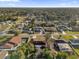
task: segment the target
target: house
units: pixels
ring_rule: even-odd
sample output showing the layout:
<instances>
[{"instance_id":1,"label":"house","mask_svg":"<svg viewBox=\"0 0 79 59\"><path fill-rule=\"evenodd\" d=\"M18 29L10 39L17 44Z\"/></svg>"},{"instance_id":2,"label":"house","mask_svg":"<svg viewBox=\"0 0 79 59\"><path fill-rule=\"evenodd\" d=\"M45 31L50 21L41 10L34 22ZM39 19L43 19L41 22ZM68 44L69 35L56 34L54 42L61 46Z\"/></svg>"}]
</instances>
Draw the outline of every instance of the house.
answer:
<instances>
[{"instance_id":1,"label":"house","mask_svg":"<svg viewBox=\"0 0 79 59\"><path fill-rule=\"evenodd\" d=\"M23 39L25 39L29 38L30 35L27 33L23 33L18 35Z\"/></svg>"},{"instance_id":2,"label":"house","mask_svg":"<svg viewBox=\"0 0 79 59\"><path fill-rule=\"evenodd\" d=\"M75 48L79 48L79 39L72 39L71 41L70 39L70 44Z\"/></svg>"},{"instance_id":3,"label":"house","mask_svg":"<svg viewBox=\"0 0 79 59\"><path fill-rule=\"evenodd\" d=\"M34 32L40 32L41 30L41 28L40 27L36 27L32 29L34 29Z\"/></svg>"},{"instance_id":4,"label":"house","mask_svg":"<svg viewBox=\"0 0 79 59\"><path fill-rule=\"evenodd\" d=\"M24 33L29 33L29 28L24 27L22 31Z\"/></svg>"},{"instance_id":5,"label":"house","mask_svg":"<svg viewBox=\"0 0 79 59\"><path fill-rule=\"evenodd\" d=\"M54 25L53 21L47 21L46 23L46 27L53 27Z\"/></svg>"},{"instance_id":6,"label":"house","mask_svg":"<svg viewBox=\"0 0 79 59\"><path fill-rule=\"evenodd\" d=\"M41 26L41 27L46 25L46 22L44 21L35 20L34 24L37 26Z\"/></svg>"},{"instance_id":7,"label":"house","mask_svg":"<svg viewBox=\"0 0 79 59\"><path fill-rule=\"evenodd\" d=\"M44 30L47 32L57 32L57 29L54 27L44 27Z\"/></svg>"},{"instance_id":8,"label":"house","mask_svg":"<svg viewBox=\"0 0 79 59\"><path fill-rule=\"evenodd\" d=\"M6 51L0 51L0 59L8 59L8 52Z\"/></svg>"},{"instance_id":9,"label":"house","mask_svg":"<svg viewBox=\"0 0 79 59\"><path fill-rule=\"evenodd\" d=\"M70 26L72 27L72 31L77 31L78 33L79 29L79 25L75 25L77 26Z\"/></svg>"},{"instance_id":10,"label":"house","mask_svg":"<svg viewBox=\"0 0 79 59\"><path fill-rule=\"evenodd\" d=\"M65 31L69 29L67 26L63 25L59 25L58 28Z\"/></svg>"},{"instance_id":11,"label":"house","mask_svg":"<svg viewBox=\"0 0 79 59\"><path fill-rule=\"evenodd\" d=\"M76 20L76 25L79 25L79 20Z\"/></svg>"},{"instance_id":12,"label":"house","mask_svg":"<svg viewBox=\"0 0 79 59\"><path fill-rule=\"evenodd\" d=\"M13 37L10 41L9 41L3 45L1 47L0 45L0 50L16 50L19 45L20 47L21 42L22 44L22 39L18 36Z\"/></svg>"},{"instance_id":13,"label":"house","mask_svg":"<svg viewBox=\"0 0 79 59\"><path fill-rule=\"evenodd\" d=\"M18 35L21 37L22 41L23 42L25 42L23 43L27 42L30 36L28 33L23 33Z\"/></svg>"},{"instance_id":14,"label":"house","mask_svg":"<svg viewBox=\"0 0 79 59\"><path fill-rule=\"evenodd\" d=\"M66 41L62 40L55 40L54 44L54 48L59 51L66 52L70 54L74 54L73 53L72 49Z\"/></svg>"},{"instance_id":15,"label":"house","mask_svg":"<svg viewBox=\"0 0 79 59\"><path fill-rule=\"evenodd\" d=\"M39 34L34 34L32 38L32 43L34 44L36 48L42 48L46 47L46 41L44 36Z\"/></svg>"},{"instance_id":16,"label":"house","mask_svg":"<svg viewBox=\"0 0 79 59\"><path fill-rule=\"evenodd\" d=\"M37 33L45 34L45 32L43 28L41 27L34 27L33 30L36 34Z\"/></svg>"},{"instance_id":17,"label":"house","mask_svg":"<svg viewBox=\"0 0 79 59\"><path fill-rule=\"evenodd\" d=\"M32 29L33 28L28 28L24 27L22 31L22 33L34 34L32 33L34 33Z\"/></svg>"}]
</instances>

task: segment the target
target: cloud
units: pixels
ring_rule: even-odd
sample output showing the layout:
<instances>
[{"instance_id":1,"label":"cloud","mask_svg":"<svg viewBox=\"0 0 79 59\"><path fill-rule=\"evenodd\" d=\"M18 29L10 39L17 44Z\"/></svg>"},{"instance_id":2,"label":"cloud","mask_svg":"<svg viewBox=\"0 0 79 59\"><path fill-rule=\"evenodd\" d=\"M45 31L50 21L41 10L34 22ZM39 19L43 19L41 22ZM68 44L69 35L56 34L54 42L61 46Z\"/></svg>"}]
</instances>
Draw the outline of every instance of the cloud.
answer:
<instances>
[{"instance_id":1,"label":"cloud","mask_svg":"<svg viewBox=\"0 0 79 59\"><path fill-rule=\"evenodd\" d=\"M19 0L0 0L0 2L17 2L21 0Z\"/></svg>"}]
</instances>

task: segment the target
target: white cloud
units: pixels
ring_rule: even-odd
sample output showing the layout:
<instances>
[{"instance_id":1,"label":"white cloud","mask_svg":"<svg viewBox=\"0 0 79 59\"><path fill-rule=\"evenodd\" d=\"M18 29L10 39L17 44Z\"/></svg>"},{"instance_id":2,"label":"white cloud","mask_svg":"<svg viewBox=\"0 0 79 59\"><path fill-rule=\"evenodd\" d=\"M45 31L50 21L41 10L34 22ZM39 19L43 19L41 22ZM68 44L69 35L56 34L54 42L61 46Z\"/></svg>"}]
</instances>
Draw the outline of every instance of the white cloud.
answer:
<instances>
[{"instance_id":1,"label":"white cloud","mask_svg":"<svg viewBox=\"0 0 79 59\"><path fill-rule=\"evenodd\" d=\"M3 2L7 1L8 2L17 2L21 0L0 0L0 3L2 1Z\"/></svg>"}]
</instances>

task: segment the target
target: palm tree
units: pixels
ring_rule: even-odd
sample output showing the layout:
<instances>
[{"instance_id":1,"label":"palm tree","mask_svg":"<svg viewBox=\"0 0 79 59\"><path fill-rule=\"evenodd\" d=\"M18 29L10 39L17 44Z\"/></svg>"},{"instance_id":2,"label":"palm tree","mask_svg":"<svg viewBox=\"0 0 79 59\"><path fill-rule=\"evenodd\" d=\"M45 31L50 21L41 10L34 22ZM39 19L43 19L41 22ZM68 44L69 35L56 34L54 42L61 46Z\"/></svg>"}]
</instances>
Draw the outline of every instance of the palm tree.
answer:
<instances>
[{"instance_id":1,"label":"palm tree","mask_svg":"<svg viewBox=\"0 0 79 59\"><path fill-rule=\"evenodd\" d=\"M57 57L56 55L56 59L67 59L68 56L67 53L63 52L58 52Z\"/></svg>"},{"instance_id":2,"label":"palm tree","mask_svg":"<svg viewBox=\"0 0 79 59\"><path fill-rule=\"evenodd\" d=\"M53 59L53 58L50 53L51 50L47 48L46 48L42 51L45 51L43 53L45 57L45 59Z\"/></svg>"},{"instance_id":3,"label":"palm tree","mask_svg":"<svg viewBox=\"0 0 79 59\"><path fill-rule=\"evenodd\" d=\"M49 47L49 43L48 45L49 42L49 38L50 40L51 33L46 33L45 35L47 47Z\"/></svg>"}]
</instances>

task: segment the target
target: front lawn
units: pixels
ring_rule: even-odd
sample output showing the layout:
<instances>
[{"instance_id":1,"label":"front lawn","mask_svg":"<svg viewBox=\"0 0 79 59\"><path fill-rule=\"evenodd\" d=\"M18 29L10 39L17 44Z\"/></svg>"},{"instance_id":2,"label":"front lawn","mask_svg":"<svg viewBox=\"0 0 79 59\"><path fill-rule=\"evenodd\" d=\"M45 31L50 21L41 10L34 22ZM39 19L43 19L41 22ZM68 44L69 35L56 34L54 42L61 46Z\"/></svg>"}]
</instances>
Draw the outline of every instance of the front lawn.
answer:
<instances>
[{"instance_id":1,"label":"front lawn","mask_svg":"<svg viewBox=\"0 0 79 59\"><path fill-rule=\"evenodd\" d=\"M70 34L79 34L79 32L76 32L68 31L65 33Z\"/></svg>"}]
</instances>

